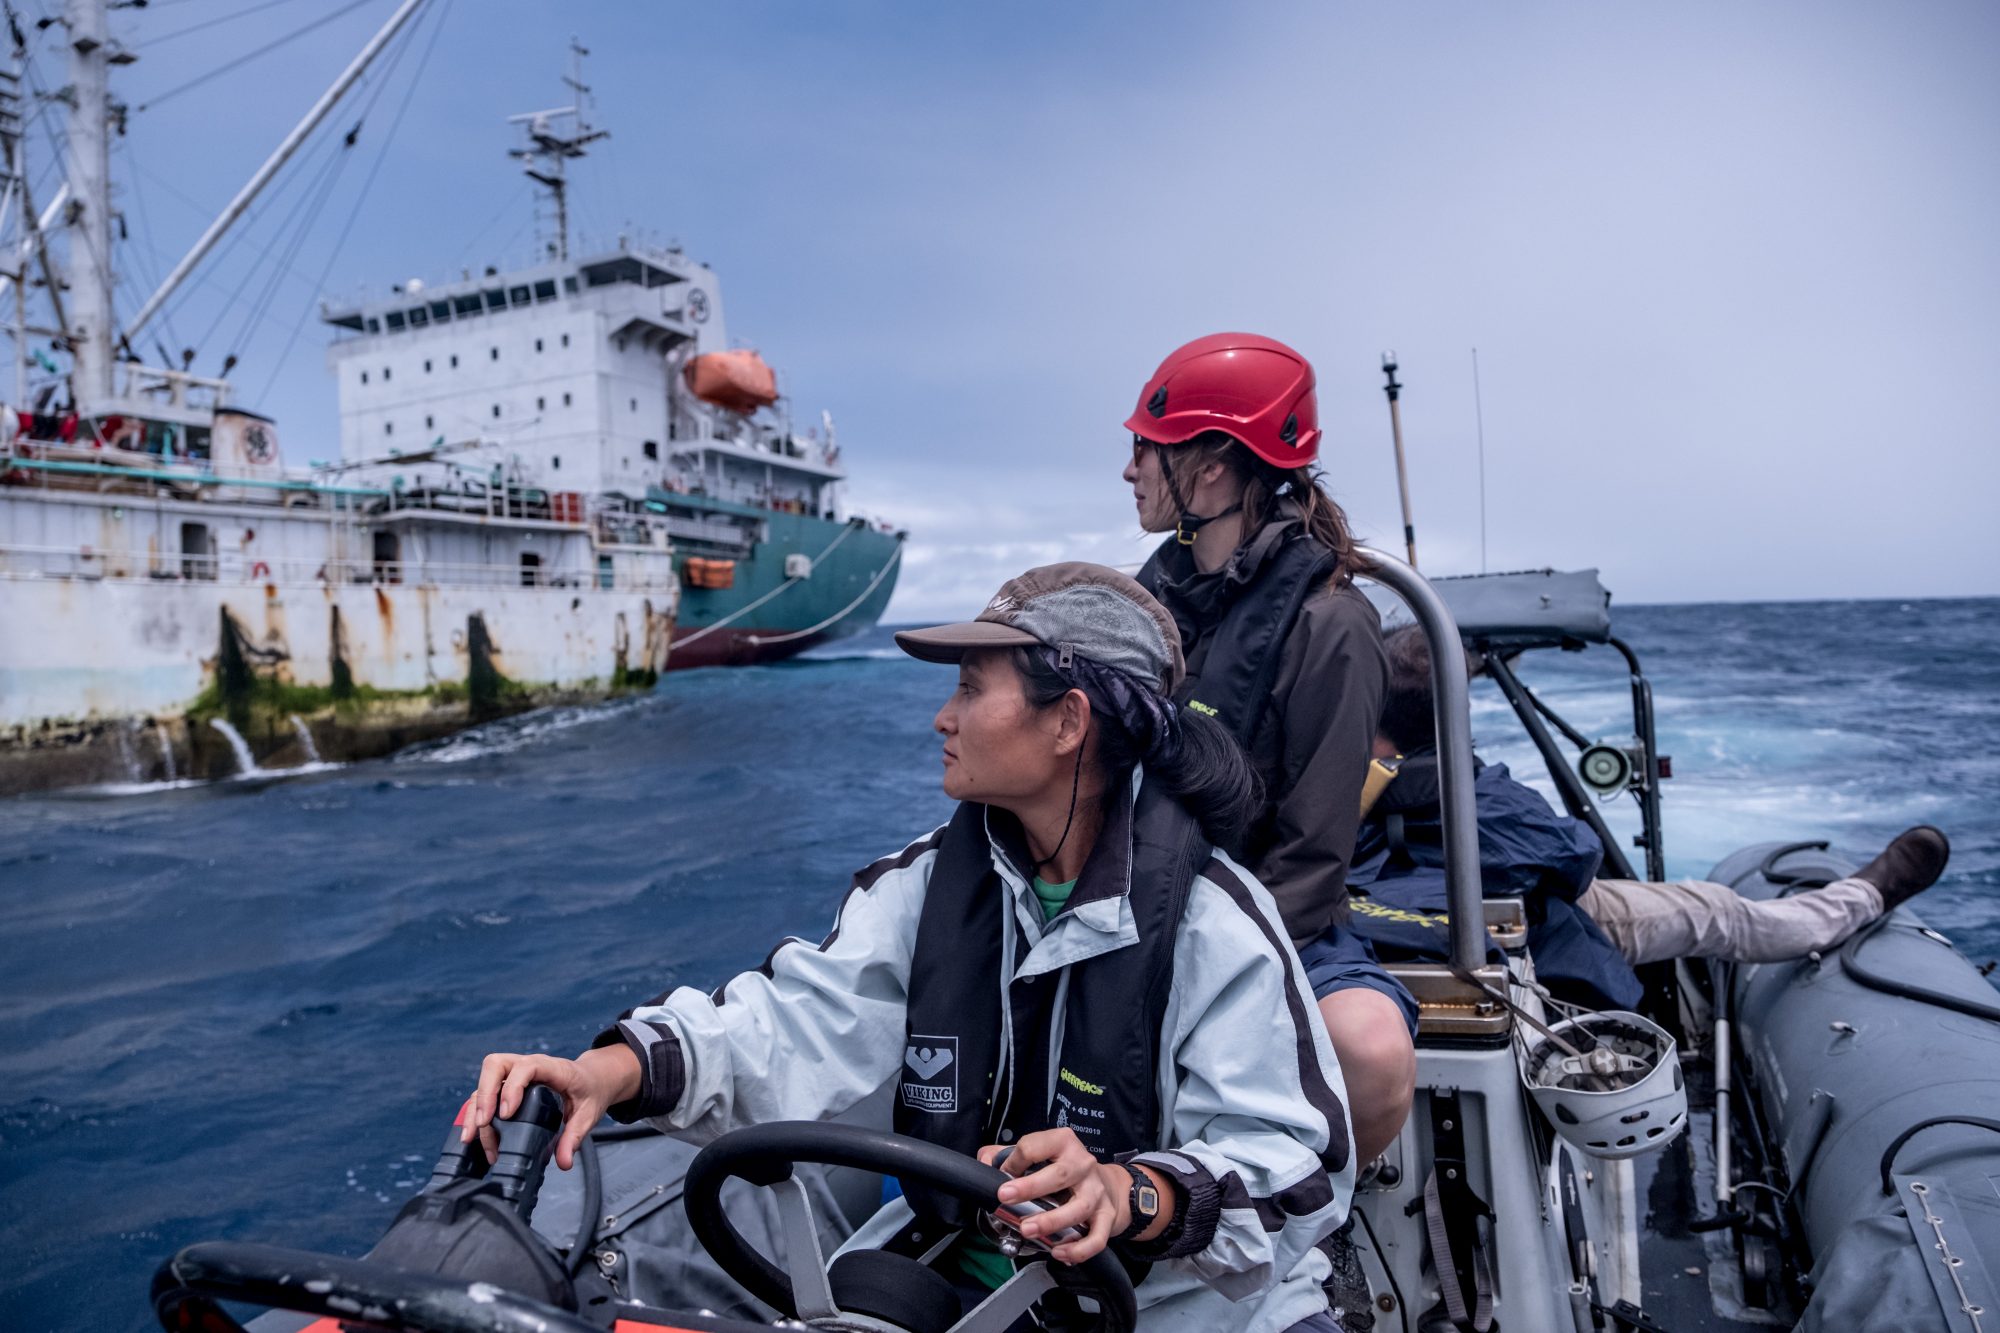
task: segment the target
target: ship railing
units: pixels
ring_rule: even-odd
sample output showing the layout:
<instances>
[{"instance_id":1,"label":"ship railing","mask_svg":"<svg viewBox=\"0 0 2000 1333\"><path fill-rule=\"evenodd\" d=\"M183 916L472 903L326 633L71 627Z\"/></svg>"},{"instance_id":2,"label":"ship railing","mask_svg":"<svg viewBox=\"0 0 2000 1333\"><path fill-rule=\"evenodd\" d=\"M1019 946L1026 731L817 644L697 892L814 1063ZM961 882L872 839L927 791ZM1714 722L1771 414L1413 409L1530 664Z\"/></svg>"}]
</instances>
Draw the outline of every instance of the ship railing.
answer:
<instances>
[{"instance_id":1,"label":"ship railing","mask_svg":"<svg viewBox=\"0 0 2000 1333\"><path fill-rule=\"evenodd\" d=\"M219 489L238 488L268 504L351 509L364 502L385 498L389 492L373 488L338 485L294 470L249 469L215 465L209 460L57 442L18 440L0 447L0 475L6 486L151 494L161 489L189 498Z\"/></svg>"},{"instance_id":2,"label":"ship railing","mask_svg":"<svg viewBox=\"0 0 2000 1333\"><path fill-rule=\"evenodd\" d=\"M249 552L211 553L157 550L102 550L89 547L0 544L0 580L40 579L152 583L217 583L230 586L313 587L360 586L439 588L519 588L574 591L665 592L678 586L669 557L598 560L594 566L462 563L354 558L264 558Z\"/></svg>"}]
</instances>

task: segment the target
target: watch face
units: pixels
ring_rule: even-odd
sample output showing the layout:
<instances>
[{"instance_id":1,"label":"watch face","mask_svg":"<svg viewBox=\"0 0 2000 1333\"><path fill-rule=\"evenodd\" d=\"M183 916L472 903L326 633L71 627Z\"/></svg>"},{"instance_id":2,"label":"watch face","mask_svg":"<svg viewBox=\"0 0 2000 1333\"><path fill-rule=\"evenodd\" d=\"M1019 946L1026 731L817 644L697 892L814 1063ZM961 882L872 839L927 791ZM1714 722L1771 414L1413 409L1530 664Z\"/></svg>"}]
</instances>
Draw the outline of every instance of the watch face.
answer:
<instances>
[{"instance_id":1,"label":"watch face","mask_svg":"<svg viewBox=\"0 0 2000 1333\"><path fill-rule=\"evenodd\" d=\"M1159 1199L1157 1190L1150 1186L1142 1186L1137 1190L1138 1210L1149 1218L1157 1215L1159 1208Z\"/></svg>"}]
</instances>

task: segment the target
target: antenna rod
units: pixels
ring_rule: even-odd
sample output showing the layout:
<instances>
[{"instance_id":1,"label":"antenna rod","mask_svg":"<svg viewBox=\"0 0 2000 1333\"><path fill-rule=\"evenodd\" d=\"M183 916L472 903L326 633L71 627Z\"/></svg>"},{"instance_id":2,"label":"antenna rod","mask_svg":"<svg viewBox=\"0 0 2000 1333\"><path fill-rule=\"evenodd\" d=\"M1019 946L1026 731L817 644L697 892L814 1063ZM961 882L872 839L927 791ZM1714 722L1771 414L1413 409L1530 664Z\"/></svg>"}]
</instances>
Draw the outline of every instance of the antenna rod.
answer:
<instances>
[{"instance_id":1,"label":"antenna rod","mask_svg":"<svg viewBox=\"0 0 2000 1333\"><path fill-rule=\"evenodd\" d=\"M1391 350L1383 355L1382 363L1386 381L1385 390L1390 410L1395 457L1408 562L1413 570L1418 567L1405 455L1399 409L1399 397L1402 386L1395 378L1398 367L1395 353Z\"/></svg>"},{"instance_id":2,"label":"antenna rod","mask_svg":"<svg viewBox=\"0 0 2000 1333\"><path fill-rule=\"evenodd\" d=\"M404 0L396 11L312 107L171 272L128 325L122 337L129 343L235 222L325 117L425 0Z\"/></svg>"},{"instance_id":3,"label":"antenna rod","mask_svg":"<svg viewBox=\"0 0 2000 1333\"><path fill-rule=\"evenodd\" d=\"M1486 475L1483 427L1483 405L1481 393L1477 350L1475 346L1472 350L1472 363L1475 393L1475 406L1478 446L1481 548L1481 573L1486 574L1487 568Z\"/></svg>"}]
</instances>

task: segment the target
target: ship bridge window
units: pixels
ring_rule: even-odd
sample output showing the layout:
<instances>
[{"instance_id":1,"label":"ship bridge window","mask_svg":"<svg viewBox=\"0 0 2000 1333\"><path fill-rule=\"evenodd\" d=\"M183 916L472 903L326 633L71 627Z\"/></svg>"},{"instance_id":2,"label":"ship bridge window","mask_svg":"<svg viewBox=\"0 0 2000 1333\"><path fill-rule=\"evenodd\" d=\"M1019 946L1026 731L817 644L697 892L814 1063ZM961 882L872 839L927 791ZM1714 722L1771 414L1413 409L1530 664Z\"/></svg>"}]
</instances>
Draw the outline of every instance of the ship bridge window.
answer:
<instances>
[{"instance_id":1,"label":"ship bridge window","mask_svg":"<svg viewBox=\"0 0 2000 1333\"><path fill-rule=\"evenodd\" d=\"M429 316L426 307L414 307L408 311L408 319L411 327L422 327L428 324Z\"/></svg>"},{"instance_id":2,"label":"ship bridge window","mask_svg":"<svg viewBox=\"0 0 2000 1333\"><path fill-rule=\"evenodd\" d=\"M372 333L378 333L382 330L380 320L374 317L369 317L366 321L367 332Z\"/></svg>"},{"instance_id":3,"label":"ship bridge window","mask_svg":"<svg viewBox=\"0 0 2000 1333\"><path fill-rule=\"evenodd\" d=\"M386 314L385 318L389 331L399 331L405 328L406 324L404 315L398 311L391 311Z\"/></svg>"},{"instance_id":4,"label":"ship bridge window","mask_svg":"<svg viewBox=\"0 0 2000 1333\"><path fill-rule=\"evenodd\" d=\"M504 289L488 289L483 292L484 303L487 310L492 311L504 310L507 304Z\"/></svg>"},{"instance_id":5,"label":"ship bridge window","mask_svg":"<svg viewBox=\"0 0 2000 1333\"><path fill-rule=\"evenodd\" d=\"M461 317L475 316L483 312L480 298L477 293L456 296L453 300L453 309L456 316Z\"/></svg>"},{"instance_id":6,"label":"ship bridge window","mask_svg":"<svg viewBox=\"0 0 2000 1333\"><path fill-rule=\"evenodd\" d=\"M517 306L523 306L530 303L530 288L524 284L509 288L509 296L510 304Z\"/></svg>"},{"instance_id":7,"label":"ship bridge window","mask_svg":"<svg viewBox=\"0 0 2000 1333\"><path fill-rule=\"evenodd\" d=\"M642 443L642 453L646 459L657 460L659 456L659 447L657 441L647 440Z\"/></svg>"},{"instance_id":8,"label":"ship bridge window","mask_svg":"<svg viewBox=\"0 0 2000 1333\"><path fill-rule=\"evenodd\" d=\"M587 266L582 270L583 279L588 286L595 287L619 283L630 283L650 288L685 280L678 275L633 256L628 255Z\"/></svg>"},{"instance_id":9,"label":"ship bridge window","mask_svg":"<svg viewBox=\"0 0 2000 1333\"><path fill-rule=\"evenodd\" d=\"M577 279L573 276L566 276L563 280L563 287L566 294L573 295L577 294L578 290L578 284Z\"/></svg>"},{"instance_id":10,"label":"ship bridge window","mask_svg":"<svg viewBox=\"0 0 2000 1333\"><path fill-rule=\"evenodd\" d=\"M537 301L552 300L557 296L556 283L552 279L537 281L534 285L534 293Z\"/></svg>"},{"instance_id":11,"label":"ship bridge window","mask_svg":"<svg viewBox=\"0 0 2000 1333\"><path fill-rule=\"evenodd\" d=\"M431 302L429 309L431 317L435 322L448 322L451 314L450 303L444 300Z\"/></svg>"}]
</instances>

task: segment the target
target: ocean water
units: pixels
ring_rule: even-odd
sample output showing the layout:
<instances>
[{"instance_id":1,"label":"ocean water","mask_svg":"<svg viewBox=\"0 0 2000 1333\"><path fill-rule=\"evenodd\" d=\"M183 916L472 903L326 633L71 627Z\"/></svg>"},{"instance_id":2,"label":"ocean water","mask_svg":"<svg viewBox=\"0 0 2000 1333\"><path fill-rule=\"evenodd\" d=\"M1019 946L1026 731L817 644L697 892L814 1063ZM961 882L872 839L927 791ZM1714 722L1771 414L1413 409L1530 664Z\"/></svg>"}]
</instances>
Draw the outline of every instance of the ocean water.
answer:
<instances>
[{"instance_id":1,"label":"ocean water","mask_svg":"<svg viewBox=\"0 0 2000 1333\"><path fill-rule=\"evenodd\" d=\"M952 673L903 658L882 630L784 666L674 674L649 698L515 718L384 762L195 787L75 794L0 802L0 1329L149 1329L146 1286L155 1265L184 1243L217 1237L360 1253L424 1176L483 1054L496 1048L574 1053L619 1009L683 982L706 986L759 961L781 934L822 935L851 871L933 827L948 814L930 722ZM1695 875L1746 842L1821 836L1860 860L1910 822L1938 823L1955 842L1949 874L1919 905L1976 962L2000 955L2000 600L1617 608L1616 621L1654 679L1661 738L1677 772L1664 793L1669 874ZM1586 733L1613 737L1629 732L1627 677L1613 652L1530 655L1522 676ZM1479 685L1474 720L1482 752L1528 777L1539 765L1490 685ZM1622 838L1638 827L1629 799L1608 808Z\"/></svg>"}]
</instances>

